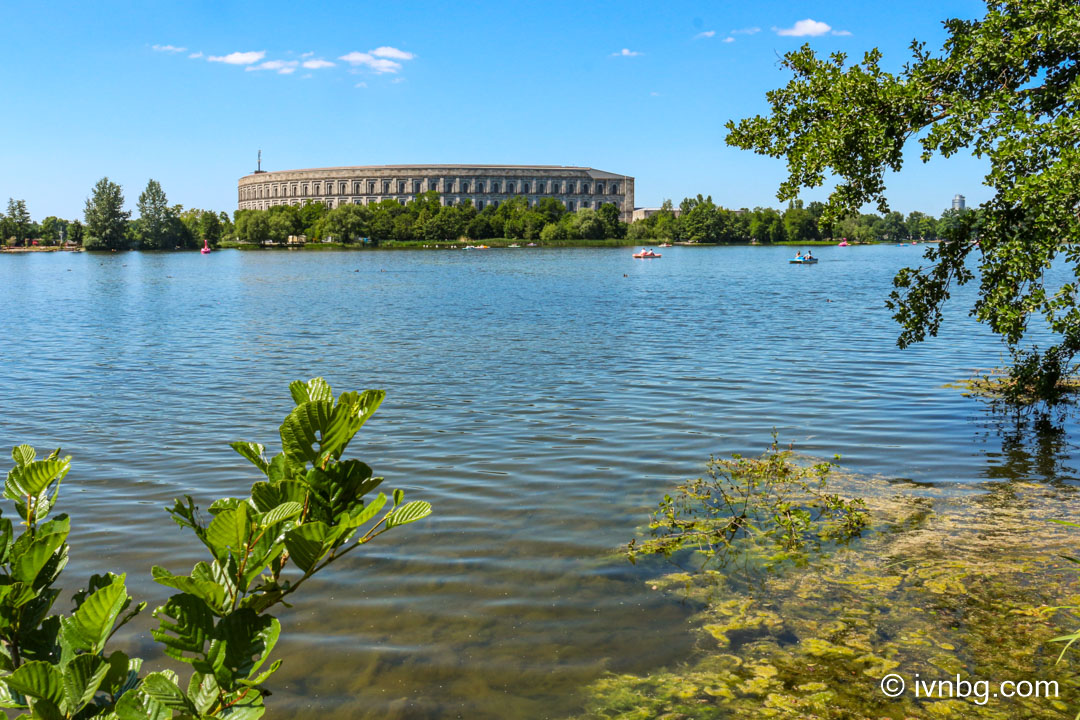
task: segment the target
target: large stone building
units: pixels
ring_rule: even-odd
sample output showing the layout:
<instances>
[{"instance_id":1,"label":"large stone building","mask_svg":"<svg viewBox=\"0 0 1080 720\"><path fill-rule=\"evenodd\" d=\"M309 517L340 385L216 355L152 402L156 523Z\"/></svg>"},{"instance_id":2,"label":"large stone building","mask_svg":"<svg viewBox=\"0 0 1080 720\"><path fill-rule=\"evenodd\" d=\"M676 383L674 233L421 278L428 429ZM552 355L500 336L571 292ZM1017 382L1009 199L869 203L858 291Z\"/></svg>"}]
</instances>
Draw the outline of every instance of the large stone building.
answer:
<instances>
[{"instance_id":1,"label":"large stone building","mask_svg":"<svg viewBox=\"0 0 1080 720\"><path fill-rule=\"evenodd\" d=\"M524 196L531 205L546 197L555 197L572 211L584 208L598 209L603 203L615 203L624 221L630 221L634 204L634 177L584 167L501 165L385 165L341 167L275 171L258 171L240 179L238 185L238 209L265 209L277 205L301 205L307 202L320 202L332 207L348 204L372 204L389 198L404 203L421 193L433 190L439 192L443 205L454 204L469 199L479 209L502 202L511 197Z\"/></svg>"}]
</instances>

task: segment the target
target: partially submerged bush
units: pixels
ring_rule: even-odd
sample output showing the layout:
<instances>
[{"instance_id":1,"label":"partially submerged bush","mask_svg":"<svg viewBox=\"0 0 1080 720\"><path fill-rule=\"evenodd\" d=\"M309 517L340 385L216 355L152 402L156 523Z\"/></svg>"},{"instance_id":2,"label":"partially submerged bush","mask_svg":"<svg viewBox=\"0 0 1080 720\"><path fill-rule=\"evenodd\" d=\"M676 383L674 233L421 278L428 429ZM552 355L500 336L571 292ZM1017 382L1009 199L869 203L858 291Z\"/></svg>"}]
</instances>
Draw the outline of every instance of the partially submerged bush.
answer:
<instances>
[{"instance_id":1,"label":"partially submerged bush","mask_svg":"<svg viewBox=\"0 0 1080 720\"><path fill-rule=\"evenodd\" d=\"M746 458L737 454L728 459L710 459L706 468L706 476L680 484L673 495L666 494L654 514L650 525L651 537L641 542L632 539L626 551L632 561L641 553L670 556L680 550L692 549L703 555L706 563L723 565L735 556L763 552L765 565L775 564L816 548L824 541L848 539L859 534L869 522L862 499L846 499L828 490L829 475L835 465L827 461L804 467L792 461L792 450L781 450L774 436L772 445L759 458Z\"/></svg>"},{"instance_id":2,"label":"partially submerged bush","mask_svg":"<svg viewBox=\"0 0 1080 720\"><path fill-rule=\"evenodd\" d=\"M61 591L53 586L68 560L68 516L46 519L58 500L60 482L70 470L70 459L56 451L41 461L27 444L13 448L14 468L8 473L3 496L12 501L26 528L16 539L11 519L0 518L0 707L29 710L33 718L135 720L223 718L253 720L264 714L265 683L282 661L266 664L280 634L280 622L265 611L283 601L319 570L392 528L426 517L432 510L427 502L402 503L402 490L395 490L391 507L372 523L388 502L385 494L369 495L384 480L359 460L341 460L343 450L384 399L384 391L347 392L334 400L330 386L321 378L289 385L296 406L280 427L282 452L267 461L262 444L235 442L232 447L256 466L266 478L254 484L246 497L219 499L208 508L210 518L203 518L189 495L167 510L181 527L190 528L210 553L187 576L154 566L154 581L179 591L153 612L160 624L153 634L168 656L193 667L185 690L175 672L163 671L140 676L143 661L116 650L106 655L106 644L120 628L146 607L128 596L123 575L94 575L87 588L74 594L74 611L68 616L48 614Z\"/></svg>"}]
</instances>

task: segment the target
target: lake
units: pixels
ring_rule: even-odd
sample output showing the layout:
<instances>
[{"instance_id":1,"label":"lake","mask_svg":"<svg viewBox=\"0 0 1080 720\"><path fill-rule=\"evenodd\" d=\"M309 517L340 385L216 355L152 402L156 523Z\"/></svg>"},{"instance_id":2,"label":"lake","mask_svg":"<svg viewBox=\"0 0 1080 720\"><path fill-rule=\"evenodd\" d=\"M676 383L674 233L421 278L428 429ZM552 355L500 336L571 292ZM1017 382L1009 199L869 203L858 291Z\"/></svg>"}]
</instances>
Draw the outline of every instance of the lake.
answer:
<instances>
[{"instance_id":1,"label":"lake","mask_svg":"<svg viewBox=\"0 0 1080 720\"><path fill-rule=\"evenodd\" d=\"M130 593L156 607L171 593L149 580L152 563L185 573L203 556L193 537L172 524L162 507L188 492L204 507L218 497L245 493L258 473L226 445L231 440L261 441L276 453L278 424L292 407L287 382L322 375L339 391L378 387L388 398L348 449L410 498L431 501L433 517L382 537L297 593L295 609L278 613L285 628L275 656L286 659L268 702L272 718L559 718L579 709L579 689L605 671L643 673L683 658L694 646L687 622L694 609L649 589L656 564L630 565L617 551L648 519L649 510L679 480L700 474L709 455L762 452L774 431L803 454L841 459L852 472L913 480L945 493L969 493L991 479L1076 483L1075 422L1066 419L1066 432L1027 439L976 401L945 385L1002 362L1003 348L966 315L975 288L962 288L940 337L902 352L894 346L898 329L883 305L896 270L919 261L921 247L817 248L817 266L788 265L793 247L666 248L660 260L633 260L631 248L431 251L30 254L0 257L0 399L0 446L29 442L41 451L61 445L74 458L59 507L73 516L72 558L61 584L72 589L97 571L127 572ZM121 642L156 658L148 613Z\"/></svg>"}]
</instances>

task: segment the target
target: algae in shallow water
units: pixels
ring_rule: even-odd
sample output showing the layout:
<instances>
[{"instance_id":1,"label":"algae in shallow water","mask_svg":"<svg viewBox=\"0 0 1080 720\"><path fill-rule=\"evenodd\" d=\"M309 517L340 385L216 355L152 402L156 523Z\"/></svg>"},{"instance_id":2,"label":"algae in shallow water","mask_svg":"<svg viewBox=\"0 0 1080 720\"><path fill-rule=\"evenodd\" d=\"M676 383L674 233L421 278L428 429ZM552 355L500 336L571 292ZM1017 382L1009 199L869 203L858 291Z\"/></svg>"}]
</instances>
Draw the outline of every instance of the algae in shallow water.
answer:
<instances>
[{"instance_id":1,"label":"algae in shallow water","mask_svg":"<svg viewBox=\"0 0 1080 720\"><path fill-rule=\"evenodd\" d=\"M666 591L704 604L697 616L700 652L682 666L643 676L609 674L591 686L589 703L581 718L805 718L809 720L903 719L907 718L1001 720L1016 718L1073 718L1080 703L1080 673L1075 662L1054 663L1060 648L1047 644L1065 628L1063 616L1040 611L1047 606L1080 604L1080 590L1075 569L1059 557L1076 545L1077 535L1051 522L1072 499L1069 491L1016 483L994 486L987 495L964 499L920 499L913 488L901 489L877 480L849 478L867 499L877 534L800 567L789 567L748 584L731 576L677 574L651 582ZM992 694L1001 681L1057 681L1057 697L1023 698L985 697L916 697L910 685L917 672L922 681L954 679L987 680ZM887 673L898 673L908 681L908 691L896 698L885 697L878 684Z\"/></svg>"}]
</instances>

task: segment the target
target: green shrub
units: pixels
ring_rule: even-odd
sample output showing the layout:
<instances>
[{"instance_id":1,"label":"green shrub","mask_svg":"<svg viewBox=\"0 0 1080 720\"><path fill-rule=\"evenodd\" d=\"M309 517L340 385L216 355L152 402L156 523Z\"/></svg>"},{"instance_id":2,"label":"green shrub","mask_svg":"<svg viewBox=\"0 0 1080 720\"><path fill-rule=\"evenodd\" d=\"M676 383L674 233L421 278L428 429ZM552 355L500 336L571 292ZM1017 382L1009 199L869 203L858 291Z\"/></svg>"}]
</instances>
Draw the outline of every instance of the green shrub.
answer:
<instances>
[{"instance_id":1,"label":"green shrub","mask_svg":"<svg viewBox=\"0 0 1080 720\"><path fill-rule=\"evenodd\" d=\"M402 490L395 490L388 510L385 494L370 495L383 481L362 461L340 459L348 443L383 401L384 391L347 392L334 400L330 386L321 378L289 385L296 406L280 426L282 452L267 461L261 444L234 441L231 445L264 475L244 497L216 500L204 518L189 495L167 510L177 524L192 531L209 553L186 576L155 565L153 580L178 591L153 613L159 624L152 634L168 656L193 667L185 687L171 670L140 675L143 661L118 651L105 652L110 637L146 607L126 594L125 575L93 575L87 588L76 593L71 615L49 614L61 591L54 586L68 560L69 518L63 514L47 519L58 501L60 483L70 470L70 457L61 457L59 449L40 461L33 448L22 444L11 451L15 465L8 474L3 496L12 501L26 529L16 538L12 519L0 517L0 707L28 710L31 717L45 720L99 718L118 720L221 718L252 720L264 714L265 684L282 660L268 661L280 634L280 622L266 611L283 601L326 566L391 529L430 515L428 502L403 503Z\"/></svg>"}]
</instances>

